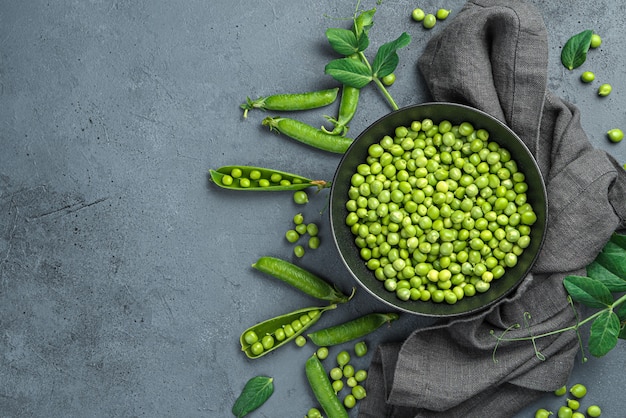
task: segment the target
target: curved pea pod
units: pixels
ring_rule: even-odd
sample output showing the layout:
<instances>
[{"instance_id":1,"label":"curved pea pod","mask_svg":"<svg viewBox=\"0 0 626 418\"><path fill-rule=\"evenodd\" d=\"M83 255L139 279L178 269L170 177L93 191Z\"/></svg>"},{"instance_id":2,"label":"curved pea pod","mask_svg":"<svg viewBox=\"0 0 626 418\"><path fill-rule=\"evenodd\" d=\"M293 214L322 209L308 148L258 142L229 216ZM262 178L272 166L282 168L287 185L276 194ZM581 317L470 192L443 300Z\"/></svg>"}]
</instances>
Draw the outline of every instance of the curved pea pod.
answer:
<instances>
[{"instance_id":1,"label":"curved pea pod","mask_svg":"<svg viewBox=\"0 0 626 418\"><path fill-rule=\"evenodd\" d=\"M334 88L308 92L298 93L277 94L264 97L260 97L254 100L248 97L245 102L239 106L244 110L244 118L246 118L249 110L256 109L280 111L295 111L313 109L329 105L333 103L336 99L338 94L339 88Z\"/></svg>"},{"instance_id":2,"label":"curved pea pod","mask_svg":"<svg viewBox=\"0 0 626 418\"><path fill-rule=\"evenodd\" d=\"M316 331L307 335L312 342L318 346L331 346L336 345L362 337L376 330L385 324L398 319L399 315L395 313L370 313L347 322Z\"/></svg>"},{"instance_id":3,"label":"curved pea pod","mask_svg":"<svg viewBox=\"0 0 626 418\"><path fill-rule=\"evenodd\" d=\"M320 189L330 187L331 182L322 180L314 180L295 174L273 169L253 166L241 166L232 165L228 166L223 166L217 169L210 169L209 171L212 181L217 185L222 188L233 190L258 191L287 191L302 190L314 186ZM241 177L237 178L233 178L231 174L235 170L241 170ZM249 184L242 185L241 179L246 179ZM252 176L253 172L257 174Z\"/></svg>"},{"instance_id":4,"label":"curved pea pod","mask_svg":"<svg viewBox=\"0 0 626 418\"><path fill-rule=\"evenodd\" d=\"M326 115L326 119L334 125L333 129L329 131L322 127L322 131L332 135L346 135L349 129L348 125L353 118L357 110L360 93L361 90L348 85L344 85L343 87L341 99L337 118L336 119Z\"/></svg>"},{"instance_id":5,"label":"curved pea pod","mask_svg":"<svg viewBox=\"0 0 626 418\"><path fill-rule=\"evenodd\" d=\"M307 145L326 151L341 154L345 153L352 143L354 139L339 135L334 135L297 120L284 117L267 117L262 121L262 125L267 126L273 131L276 131Z\"/></svg>"},{"instance_id":6,"label":"curved pea pod","mask_svg":"<svg viewBox=\"0 0 626 418\"><path fill-rule=\"evenodd\" d=\"M270 352L275 350L293 340L317 322L325 311L335 309L338 305L330 305L325 307L310 307L301 309L266 320L255 325L247 329L241 334L240 339L241 348L247 356L252 359L259 358ZM246 341L246 337L252 332L258 337L259 342L266 336L272 336L275 342L271 347L263 349L263 351L255 354L252 347L255 343ZM284 329L289 326L293 328L293 323L299 320L302 326L298 329L293 329L293 334L286 336L283 340L278 340L275 335L277 330ZM304 316L308 317L307 323L302 323L301 318Z\"/></svg>"},{"instance_id":7,"label":"curved pea pod","mask_svg":"<svg viewBox=\"0 0 626 418\"><path fill-rule=\"evenodd\" d=\"M260 258L256 262L252 264L252 267L262 272L272 276L296 288L310 296L333 303L344 303L349 301L354 294L354 287L351 295L346 295L339 290L334 286L318 276L306 270L287 261L273 257L264 256Z\"/></svg>"},{"instance_id":8,"label":"curved pea pod","mask_svg":"<svg viewBox=\"0 0 626 418\"><path fill-rule=\"evenodd\" d=\"M328 374L320 360L313 354L305 364L305 372L307 379L315 397L326 414L330 418L348 418L348 413L336 394L329 379Z\"/></svg>"}]
</instances>

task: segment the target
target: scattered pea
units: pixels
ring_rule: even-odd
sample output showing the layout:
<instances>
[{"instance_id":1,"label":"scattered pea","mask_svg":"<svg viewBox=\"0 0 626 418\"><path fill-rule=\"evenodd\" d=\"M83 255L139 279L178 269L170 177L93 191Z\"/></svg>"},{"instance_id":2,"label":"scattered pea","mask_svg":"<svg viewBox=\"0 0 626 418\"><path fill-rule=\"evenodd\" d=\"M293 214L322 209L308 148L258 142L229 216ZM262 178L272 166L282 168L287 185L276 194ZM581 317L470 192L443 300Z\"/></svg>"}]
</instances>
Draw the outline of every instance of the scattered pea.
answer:
<instances>
[{"instance_id":1,"label":"scattered pea","mask_svg":"<svg viewBox=\"0 0 626 418\"><path fill-rule=\"evenodd\" d=\"M605 83L605 84L600 85L597 92L599 96L604 97L609 95L612 91L612 86L609 84Z\"/></svg>"},{"instance_id":2,"label":"scattered pea","mask_svg":"<svg viewBox=\"0 0 626 418\"><path fill-rule=\"evenodd\" d=\"M304 217L302 213L297 213L299 214L294 215L293 220L294 225L299 225L303 223L304 221Z\"/></svg>"},{"instance_id":3,"label":"scattered pea","mask_svg":"<svg viewBox=\"0 0 626 418\"><path fill-rule=\"evenodd\" d=\"M578 400L574 399L567 399L567 406L574 411L578 410L580 407L580 403Z\"/></svg>"},{"instance_id":4,"label":"scattered pea","mask_svg":"<svg viewBox=\"0 0 626 418\"><path fill-rule=\"evenodd\" d=\"M332 380L341 380L343 377L343 370L339 367L335 367L330 370L329 375Z\"/></svg>"},{"instance_id":5,"label":"scattered pea","mask_svg":"<svg viewBox=\"0 0 626 418\"><path fill-rule=\"evenodd\" d=\"M340 380L333 380L331 384L333 389L336 394L340 392L344 388L344 384L342 380L338 379Z\"/></svg>"},{"instance_id":6,"label":"scattered pea","mask_svg":"<svg viewBox=\"0 0 626 418\"><path fill-rule=\"evenodd\" d=\"M285 234L285 236L288 242L293 243L297 242L299 240L300 236L300 234L296 231L293 229L289 229Z\"/></svg>"},{"instance_id":7,"label":"scattered pea","mask_svg":"<svg viewBox=\"0 0 626 418\"><path fill-rule=\"evenodd\" d=\"M582 384L579 383L572 386L569 391L573 396L579 399L584 397L585 396L587 392L587 388Z\"/></svg>"},{"instance_id":8,"label":"scattered pea","mask_svg":"<svg viewBox=\"0 0 626 418\"><path fill-rule=\"evenodd\" d=\"M590 83L595 80L595 75L593 72L589 71L586 71L581 74L581 81L585 83Z\"/></svg>"},{"instance_id":9,"label":"scattered pea","mask_svg":"<svg viewBox=\"0 0 626 418\"><path fill-rule=\"evenodd\" d=\"M296 245L293 250L295 256L299 258L303 257L305 253L305 250L303 246L301 245Z\"/></svg>"},{"instance_id":10,"label":"scattered pea","mask_svg":"<svg viewBox=\"0 0 626 418\"><path fill-rule=\"evenodd\" d=\"M307 413L306 418L323 418L323 417L320 410L316 408L311 408Z\"/></svg>"},{"instance_id":11,"label":"scattered pea","mask_svg":"<svg viewBox=\"0 0 626 418\"><path fill-rule=\"evenodd\" d=\"M587 415L590 417L595 418L600 417L601 413L601 409L599 406L595 405L592 405L587 408Z\"/></svg>"},{"instance_id":12,"label":"scattered pea","mask_svg":"<svg viewBox=\"0 0 626 418\"><path fill-rule=\"evenodd\" d=\"M354 347L354 351L357 357L361 357L365 356L368 350L367 346L365 342L366 341L360 341L356 343Z\"/></svg>"},{"instance_id":13,"label":"scattered pea","mask_svg":"<svg viewBox=\"0 0 626 418\"><path fill-rule=\"evenodd\" d=\"M451 11L452 10L448 10L441 8L437 10L436 14L436 18L439 20L445 20L449 15Z\"/></svg>"},{"instance_id":14,"label":"scattered pea","mask_svg":"<svg viewBox=\"0 0 626 418\"><path fill-rule=\"evenodd\" d=\"M610 141L616 143L622 141L624 137L624 134L622 130L618 128L614 128L607 131L607 136Z\"/></svg>"},{"instance_id":15,"label":"scattered pea","mask_svg":"<svg viewBox=\"0 0 626 418\"><path fill-rule=\"evenodd\" d=\"M315 249L319 248L320 244L320 241L319 237L315 236L311 237L310 237L308 241L308 247L311 249Z\"/></svg>"},{"instance_id":16,"label":"scattered pea","mask_svg":"<svg viewBox=\"0 0 626 418\"><path fill-rule=\"evenodd\" d=\"M306 230L309 235L312 236L312 237L317 235L319 230L319 227L314 223L310 223L306 225Z\"/></svg>"},{"instance_id":17,"label":"scattered pea","mask_svg":"<svg viewBox=\"0 0 626 418\"><path fill-rule=\"evenodd\" d=\"M601 36L595 33L593 33L591 37L590 45L591 46L589 47L594 49L600 47L602 40Z\"/></svg>"},{"instance_id":18,"label":"scattered pea","mask_svg":"<svg viewBox=\"0 0 626 418\"><path fill-rule=\"evenodd\" d=\"M557 417L560 418L572 418L573 413L572 409L566 406L561 406L558 411L557 413Z\"/></svg>"},{"instance_id":19,"label":"scattered pea","mask_svg":"<svg viewBox=\"0 0 626 418\"><path fill-rule=\"evenodd\" d=\"M414 21L419 22L423 21L426 15L424 11L420 8L415 8L412 12L411 16Z\"/></svg>"},{"instance_id":20,"label":"scattered pea","mask_svg":"<svg viewBox=\"0 0 626 418\"><path fill-rule=\"evenodd\" d=\"M424 28L428 29L432 29L436 24L437 19L435 15L430 13L425 15L423 21L422 19L422 24Z\"/></svg>"},{"instance_id":21,"label":"scattered pea","mask_svg":"<svg viewBox=\"0 0 626 418\"><path fill-rule=\"evenodd\" d=\"M348 351L344 350L342 350L337 354L336 359L337 364L342 368L350 362L351 358L351 357Z\"/></svg>"},{"instance_id":22,"label":"scattered pea","mask_svg":"<svg viewBox=\"0 0 626 418\"><path fill-rule=\"evenodd\" d=\"M299 347L303 347L305 344L306 346L306 339L304 336L300 335L295 339L295 344Z\"/></svg>"},{"instance_id":23,"label":"scattered pea","mask_svg":"<svg viewBox=\"0 0 626 418\"><path fill-rule=\"evenodd\" d=\"M321 360L323 360L327 358L329 354L329 351L327 347L319 347L316 351L316 356Z\"/></svg>"},{"instance_id":24,"label":"scattered pea","mask_svg":"<svg viewBox=\"0 0 626 418\"><path fill-rule=\"evenodd\" d=\"M360 383L366 380L368 375L367 371L362 369L356 371L354 377L356 381Z\"/></svg>"},{"instance_id":25,"label":"scattered pea","mask_svg":"<svg viewBox=\"0 0 626 418\"><path fill-rule=\"evenodd\" d=\"M552 416L552 412L549 411L544 408L539 408L535 413L534 417L537 418L548 418L551 414Z\"/></svg>"},{"instance_id":26,"label":"scattered pea","mask_svg":"<svg viewBox=\"0 0 626 418\"><path fill-rule=\"evenodd\" d=\"M299 190L295 191L293 195L293 199L296 204L302 205L307 203L308 201L308 196L305 191Z\"/></svg>"},{"instance_id":27,"label":"scattered pea","mask_svg":"<svg viewBox=\"0 0 626 418\"><path fill-rule=\"evenodd\" d=\"M567 392L567 387L568 386L564 385L563 386L556 390L555 390L554 394L557 396L562 396L566 394Z\"/></svg>"},{"instance_id":28,"label":"scattered pea","mask_svg":"<svg viewBox=\"0 0 626 418\"><path fill-rule=\"evenodd\" d=\"M572 415L572 418L586 418L585 414L582 413L578 411L574 411Z\"/></svg>"},{"instance_id":29,"label":"scattered pea","mask_svg":"<svg viewBox=\"0 0 626 418\"><path fill-rule=\"evenodd\" d=\"M304 224L297 224L294 229L297 230L295 231L301 235L302 235L306 234L307 230L306 225Z\"/></svg>"},{"instance_id":30,"label":"scattered pea","mask_svg":"<svg viewBox=\"0 0 626 418\"><path fill-rule=\"evenodd\" d=\"M343 401L344 406L349 409L354 408L356 405L356 399L353 394L349 394L347 395L346 395Z\"/></svg>"},{"instance_id":31,"label":"scattered pea","mask_svg":"<svg viewBox=\"0 0 626 418\"><path fill-rule=\"evenodd\" d=\"M366 396L366 391L364 387L360 385L357 384L356 386L352 387L351 393L354 397L357 400L361 400L365 398Z\"/></svg>"},{"instance_id":32,"label":"scattered pea","mask_svg":"<svg viewBox=\"0 0 626 418\"><path fill-rule=\"evenodd\" d=\"M390 86L394 84L396 80L396 77L394 73L391 73L385 76L381 79L382 83L386 86Z\"/></svg>"}]
</instances>

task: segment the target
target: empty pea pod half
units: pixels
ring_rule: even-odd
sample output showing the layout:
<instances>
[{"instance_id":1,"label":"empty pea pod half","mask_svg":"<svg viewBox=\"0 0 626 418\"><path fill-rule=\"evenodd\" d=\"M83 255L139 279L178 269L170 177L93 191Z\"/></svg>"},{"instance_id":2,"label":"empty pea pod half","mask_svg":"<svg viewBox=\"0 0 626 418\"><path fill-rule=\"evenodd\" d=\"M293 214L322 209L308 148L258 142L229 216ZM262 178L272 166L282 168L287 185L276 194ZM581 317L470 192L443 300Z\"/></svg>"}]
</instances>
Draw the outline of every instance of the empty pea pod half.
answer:
<instances>
[{"instance_id":1,"label":"empty pea pod half","mask_svg":"<svg viewBox=\"0 0 626 418\"><path fill-rule=\"evenodd\" d=\"M360 338L373 332L385 324L398 319L399 315L396 313L370 313L349 321L323 329L318 330L307 335L312 342L318 346L323 346L327 347L344 343L355 339Z\"/></svg>"},{"instance_id":2,"label":"empty pea pod half","mask_svg":"<svg viewBox=\"0 0 626 418\"><path fill-rule=\"evenodd\" d=\"M209 171L212 181L218 186L222 188L234 190L261 191L287 191L302 190L314 186L320 189L330 187L331 182L323 180L314 180L299 175L273 169L253 166L243 166L232 165L228 166L223 166L215 170L211 169Z\"/></svg>"},{"instance_id":3,"label":"empty pea pod half","mask_svg":"<svg viewBox=\"0 0 626 418\"><path fill-rule=\"evenodd\" d=\"M325 307L310 307L301 309L266 320L255 325L247 329L241 334L240 339L241 348L247 356L252 359L258 358L286 344L301 334L318 321L323 313L328 310L334 309L338 306L333 304Z\"/></svg>"},{"instance_id":4,"label":"empty pea pod half","mask_svg":"<svg viewBox=\"0 0 626 418\"><path fill-rule=\"evenodd\" d=\"M346 295L325 280L309 271L284 260L273 257L265 256L258 259L251 267L279 279L284 282L296 288L310 296L333 303L344 303L349 301L354 294L355 288L350 295Z\"/></svg>"}]
</instances>

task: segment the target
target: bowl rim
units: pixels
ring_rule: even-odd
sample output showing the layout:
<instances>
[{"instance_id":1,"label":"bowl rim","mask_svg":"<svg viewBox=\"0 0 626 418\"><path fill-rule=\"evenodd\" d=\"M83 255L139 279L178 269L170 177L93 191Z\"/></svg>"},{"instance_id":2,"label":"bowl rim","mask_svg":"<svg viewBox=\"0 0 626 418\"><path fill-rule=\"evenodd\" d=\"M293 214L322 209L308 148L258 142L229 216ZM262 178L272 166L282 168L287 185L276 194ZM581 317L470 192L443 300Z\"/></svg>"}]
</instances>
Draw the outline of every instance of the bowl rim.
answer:
<instances>
[{"instance_id":1,"label":"bowl rim","mask_svg":"<svg viewBox=\"0 0 626 418\"><path fill-rule=\"evenodd\" d=\"M486 310L501 302L519 286L530 273L537 260L544 243L547 229L548 207L547 192L543 176L536 160L526 145L514 131L499 119L481 110L468 105L451 102L424 102L406 106L388 113L372 123L360 133L342 157L336 169L331 187L329 202L330 208L329 213L331 230L334 243L342 262L354 280L374 298L397 310L417 315L431 317L448 318L472 314ZM352 151L374 130L386 121L402 118L402 115L415 113L428 108L433 109L450 109L473 113L483 121L487 121L491 128L496 127L509 137L514 139L516 149L522 150L525 156L523 157L531 168L534 180L539 182L541 210L537 211L540 216L540 223L536 223L531 231L534 236L531 240L533 251L532 256L526 256L525 263L527 265L519 276L510 286L503 286L498 292L497 296L488 299L486 303L478 303L482 295L489 295L489 291L483 294L460 300L457 304L436 303L431 301L403 301L397 298L394 293L386 290L381 286L382 290L379 294L368 286L354 271L352 265L348 262L344 253L344 244L338 240L338 228L347 228L343 219L335 219L336 206L337 190L341 188L338 178ZM445 306L449 312L442 312L441 306ZM352 235L352 248L357 248ZM467 303L463 304L463 300L472 300L473 303ZM521 157L515 157L516 163ZM342 204L345 206L345 196ZM373 271L368 273L373 277ZM524 174L528 174L525 167ZM468 305L467 309L460 309ZM474 125L481 127L479 123Z\"/></svg>"}]
</instances>

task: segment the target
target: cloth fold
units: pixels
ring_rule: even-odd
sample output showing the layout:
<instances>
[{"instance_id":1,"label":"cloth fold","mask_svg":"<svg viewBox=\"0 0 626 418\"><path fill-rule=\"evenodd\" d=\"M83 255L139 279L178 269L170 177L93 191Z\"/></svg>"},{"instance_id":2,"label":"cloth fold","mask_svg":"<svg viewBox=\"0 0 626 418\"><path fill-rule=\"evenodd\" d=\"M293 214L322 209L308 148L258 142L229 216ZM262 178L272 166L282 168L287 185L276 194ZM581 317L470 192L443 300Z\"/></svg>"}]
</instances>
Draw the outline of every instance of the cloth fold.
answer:
<instances>
[{"instance_id":1,"label":"cloth fold","mask_svg":"<svg viewBox=\"0 0 626 418\"><path fill-rule=\"evenodd\" d=\"M366 388L369 395L360 403L359 418L509 417L545 392L552 391L566 383L579 348L576 333L566 332L536 340L536 350L531 342L500 342L494 356L498 336L507 330L507 338L528 335L528 325L535 335L575 324L576 313L568 303L562 280L567 274L585 274L585 266L590 263L615 231L626 227L626 173L610 155L592 147L581 125L579 110L547 90L548 43L545 23L533 5L521 0L470 0L444 30L430 40L418 64L434 100L466 104L482 110L501 120L517 133L535 156L546 183L549 209L547 232L544 245L533 270L513 294L490 310L416 330L403 342L378 346L371 364ZM507 329L515 323L523 325L518 329Z\"/></svg>"}]
</instances>

